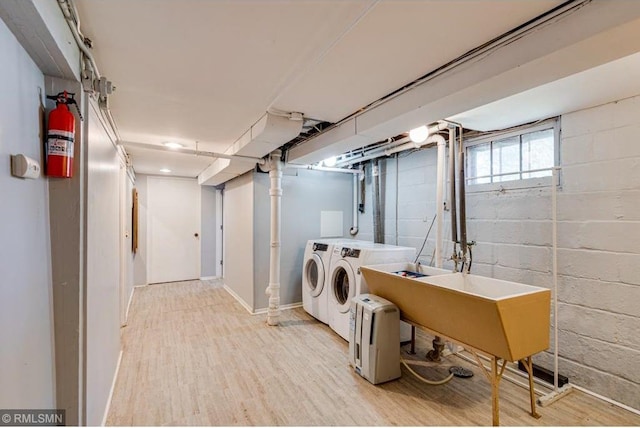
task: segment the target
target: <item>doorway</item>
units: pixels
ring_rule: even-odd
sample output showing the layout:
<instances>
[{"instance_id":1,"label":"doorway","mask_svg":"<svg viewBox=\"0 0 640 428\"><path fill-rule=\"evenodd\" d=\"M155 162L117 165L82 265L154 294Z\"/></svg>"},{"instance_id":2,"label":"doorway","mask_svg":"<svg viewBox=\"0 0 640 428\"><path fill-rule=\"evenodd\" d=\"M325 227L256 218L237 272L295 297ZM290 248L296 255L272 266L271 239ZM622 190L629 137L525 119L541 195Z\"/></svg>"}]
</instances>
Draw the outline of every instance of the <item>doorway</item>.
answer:
<instances>
[{"instance_id":1,"label":"doorway","mask_svg":"<svg viewBox=\"0 0 640 428\"><path fill-rule=\"evenodd\" d=\"M200 279L200 240L201 210L200 187L195 179L149 176L148 181L148 208L147 212L148 230L147 238L148 258L148 283L158 283Z\"/></svg>"}]
</instances>

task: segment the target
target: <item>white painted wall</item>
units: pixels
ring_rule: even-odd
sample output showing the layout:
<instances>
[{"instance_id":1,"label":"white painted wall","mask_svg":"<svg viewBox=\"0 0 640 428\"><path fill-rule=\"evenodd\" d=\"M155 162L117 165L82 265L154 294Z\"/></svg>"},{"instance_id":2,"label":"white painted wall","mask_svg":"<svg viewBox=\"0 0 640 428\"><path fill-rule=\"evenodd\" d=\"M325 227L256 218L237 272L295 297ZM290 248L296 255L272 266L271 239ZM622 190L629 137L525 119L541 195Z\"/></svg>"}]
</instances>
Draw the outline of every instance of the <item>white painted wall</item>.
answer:
<instances>
[{"instance_id":1,"label":"white painted wall","mask_svg":"<svg viewBox=\"0 0 640 428\"><path fill-rule=\"evenodd\" d=\"M125 218L126 223L125 227L127 235L125 238L125 269L125 304L128 306L124 309L127 311L132 298L135 284L134 279L134 254L132 251L132 233L133 227L132 222L133 218L132 217L133 197L132 192L134 185L132 177L127 174L126 181L126 195ZM125 312L125 317L129 313Z\"/></svg>"},{"instance_id":2,"label":"white painted wall","mask_svg":"<svg viewBox=\"0 0 640 428\"><path fill-rule=\"evenodd\" d=\"M302 270L305 247L308 240L320 237L321 219L321 211L342 211L343 230L340 237L348 238L353 216L352 209L353 178L351 174L305 170L298 170L291 174L285 174L282 179L281 234L281 256L280 301L281 305L297 304L302 302ZM254 173L254 285L254 310L266 309L268 305L268 297L264 291L269 283L270 249L270 182L268 174Z\"/></svg>"},{"instance_id":3,"label":"white painted wall","mask_svg":"<svg viewBox=\"0 0 640 428\"><path fill-rule=\"evenodd\" d=\"M0 19L0 54L3 59L0 75L4 93L0 100L0 192L2 196L0 207L0 234L2 241L0 252L0 401L2 408L55 408L52 294L48 207L48 188L46 178L26 180L10 177L10 155L21 153L40 161L42 157L39 110L41 102L39 88L44 89L43 74Z\"/></svg>"},{"instance_id":4,"label":"white painted wall","mask_svg":"<svg viewBox=\"0 0 640 428\"><path fill-rule=\"evenodd\" d=\"M86 425L101 425L112 385L120 350L120 221L119 174L120 162L113 143L98 119L97 109L90 103L87 121L88 130L87 153L87 220L86 310Z\"/></svg>"},{"instance_id":5,"label":"white painted wall","mask_svg":"<svg viewBox=\"0 0 640 428\"><path fill-rule=\"evenodd\" d=\"M136 174L136 178L134 186L137 190L138 194L138 248L134 258L134 284L141 286L147 284L147 214L147 180L148 176L141 174Z\"/></svg>"},{"instance_id":6,"label":"white painted wall","mask_svg":"<svg viewBox=\"0 0 640 428\"><path fill-rule=\"evenodd\" d=\"M216 228L216 188L211 186L201 186L201 277L211 277L216 276L216 238L220 230Z\"/></svg>"},{"instance_id":7,"label":"white painted wall","mask_svg":"<svg viewBox=\"0 0 640 428\"><path fill-rule=\"evenodd\" d=\"M254 306L254 225L253 221L254 191L253 172L249 172L230 181L225 184L223 209L224 245L223 249L224 277L225 285L243 301L246 308L252 310Z\"/></svg>"},{"instance_id":8,"label":"white painted wall","mask_svg":"<svg viewBox=\"0 0 640 428\"><path fill-rule=\"evenodd\" d=\"M640 410L640 374L633 368L640 367L640 305L640 144L640 96L561 116L561 158L564 171L558 198L559 337L560 373L568 376L572 382ZM538 188L474 193L470 187L467 196L468 238L476 241L472 273L546 287L552 287L551 216L550 188ZM420 247L435 211L435 170L436 152L435 148L400 156L399 160L398 209L398 244ZM385 198L385 242L395 244L395 158L383 162ZM361 217L361 239L373 238L370 172L368 167L366 211ZM429 264L434 246L434 229L420 259ZM551 352L537 355L534 361L552 370L553 362ZM447 214L445 237L451 236ZM444 252L445 258L451 254L449 243Z\"/></svg>"}]
</instances>

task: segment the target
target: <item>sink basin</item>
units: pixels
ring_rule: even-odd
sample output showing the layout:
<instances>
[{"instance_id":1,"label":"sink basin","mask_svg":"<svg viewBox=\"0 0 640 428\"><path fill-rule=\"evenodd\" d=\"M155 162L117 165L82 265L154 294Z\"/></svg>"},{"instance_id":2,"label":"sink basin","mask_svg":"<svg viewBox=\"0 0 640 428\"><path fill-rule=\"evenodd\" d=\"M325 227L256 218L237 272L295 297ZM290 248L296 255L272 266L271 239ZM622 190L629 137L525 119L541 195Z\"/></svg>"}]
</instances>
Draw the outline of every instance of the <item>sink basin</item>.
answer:
<instances>
[{"instance_id":1,"label":"sink basin","mask_svg":"<svg viewBox=\"0 0 640 428\"><path fill-rule=\"evenodd\" d=\"M407 277L411 277L418 276L422 277L451 274L451 270L442 269L409 262L397 262L393 263L372 265L371 267L376 269L376 270L399 274L404 271ZM366 277L363 276L363 285L361 289L368 290L368 286L366 281Z\"/></svg>"},{"instance_id":2,"label":"sink basin","mask_svg":"<svg viewBox=\"0 0 640 428\"><path fill-rule=\"evenodd\" d=\"M549 348L550 302L550 290L544 288L469 274L453 273L411 278L389 271L388 265L375 265L361 268L361 272L368 285L369 292L391 301L399 307L403 319L424 327L436 333L488 354L510 361L517 361Z\"/></svg>"}]
</instances>

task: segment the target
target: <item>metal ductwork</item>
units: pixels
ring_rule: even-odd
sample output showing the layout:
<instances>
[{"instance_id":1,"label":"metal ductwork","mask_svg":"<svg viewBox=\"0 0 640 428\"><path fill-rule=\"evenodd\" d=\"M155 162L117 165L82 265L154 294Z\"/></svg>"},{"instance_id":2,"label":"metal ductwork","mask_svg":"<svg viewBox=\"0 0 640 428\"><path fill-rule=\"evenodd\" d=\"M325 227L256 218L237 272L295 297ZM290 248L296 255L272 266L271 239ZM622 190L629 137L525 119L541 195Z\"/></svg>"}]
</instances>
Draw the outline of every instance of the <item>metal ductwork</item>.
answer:
<instances>
[{"instance_id":1,"label":"metal ductwork","mask_svg":"<svg viewBox=\"0 0 640 428\"><path fill-rule=\"evenodd\" d=\"M259 120L227 149L224 154L230 156L230 159L217 159L197 177L200 185L208 185L215 186L241 175L254 168L255 164L242 160L241 156L260 158L267 155L299 135L302 129L303 122L300 117L277 115L266 112Z\"/></svg>"}]
</instances>

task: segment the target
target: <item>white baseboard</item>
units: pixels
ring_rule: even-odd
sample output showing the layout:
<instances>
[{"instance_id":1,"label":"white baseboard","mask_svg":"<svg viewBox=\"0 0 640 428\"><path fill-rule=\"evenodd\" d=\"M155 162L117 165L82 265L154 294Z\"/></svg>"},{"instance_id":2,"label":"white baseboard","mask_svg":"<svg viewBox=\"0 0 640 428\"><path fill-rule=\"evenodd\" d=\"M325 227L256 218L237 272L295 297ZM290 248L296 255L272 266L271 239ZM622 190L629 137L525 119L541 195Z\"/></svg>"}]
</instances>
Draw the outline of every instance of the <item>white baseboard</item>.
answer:
<instances>
[{"instance_id":1,"label":"white baseboard","mask_svg":"<svg viewBox=\"0 0 640 428\"><path fill-rule=\"evenodd\" d=\"M224 288L234 299L240 303L242 307L246 309L250 314L253 314L253 311L250 305L247 304L238 294L225 284L224 283Z\"/></svg>"},{"instance_id":2,"label":"white baseboard","mask_svg":"<svg viewBox=\"0 0 640 428\"><path fill-rule=\"evenodd\" d=\"M105 410L101 424L101 426L105 426L110 408L115 387L120 367L123 354L122 349L119 354L117 363L112 382L111 388L108 397L106 405Z\"/></svg>"},{"instance_id":3,"label":"white baseboard","mask_svg":"<svg viewBox=\"0 0 640 428\"><path fill-rule=\"evenodd\" d=\"M303 306L303 302L296 302L298 303L294 303L285 305L280 305L279 308L281 310L285 310L297 308ZM265 314L268 312L268 308L262 308L260 309L254 310L252 314L256 315L261 314Z\"/></svg>"},{"instance_id":4,"label":"white baseboard","mask_svg":"<svg viewBox=\"0 0 640 428\"><path fill-rule=\"evenodd\" d=\"M264 308L253 310L238 294L225 284L224 285L224 289L236 300L252 315L256 315L265 314L268 312L268 308ZM294 308L300 307L304 304L300 302L284 305L280 305L281 310L293 309Z\"/></svg>"},{"instance_id":5,"label":"white baseboard","mask_svg":"<svg viewBox=\"0 0 640 428\"><path fill-rule=\"evenodd\" d=\"M146 287L150 284L143 284L139 285L134 285L134 288L141 288Z\"/></svg>"},{"instance_id":6,"label":"white baseboard","mask_svg":"<svg viewBox=\"0 0 640 428\"><path fill-rule=\"evenodd\" d=\"M129 299L125 314L125 326L128 322L129 311L132 303L134 293L135 293L136 286L135 285L132 289Z\"/></svg>"},{"instance_id":7,"label":"white baseboard","mask_svg":"<svg viewBox=\"0 0 640 428\"><path fill-rule=\"evenodd\" d=\"M208 280L219 279L219 277L217 276L207 276L205 277L200 277L200 280Z\"/></svg>"}]
</instances>

